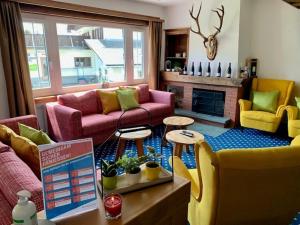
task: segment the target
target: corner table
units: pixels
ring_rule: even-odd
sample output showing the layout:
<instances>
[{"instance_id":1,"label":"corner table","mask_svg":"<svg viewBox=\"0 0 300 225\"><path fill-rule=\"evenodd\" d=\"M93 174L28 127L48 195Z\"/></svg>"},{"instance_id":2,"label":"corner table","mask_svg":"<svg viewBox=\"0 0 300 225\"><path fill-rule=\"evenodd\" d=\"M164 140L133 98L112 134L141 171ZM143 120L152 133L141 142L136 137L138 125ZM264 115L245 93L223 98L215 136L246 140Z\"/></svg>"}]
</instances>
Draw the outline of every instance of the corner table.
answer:
<instances>
[{"instance_id":1,"label":"corner table","mask_svg":"<svg viewBox=\"0 0 300 225\"><path fill-rule=\"evenodd\" d=\"M173 130L175 131L171 131L166 134L166 139L169 141L174 143L174 155L177 156L181 158L182 155L183 145L195 145L197 141L204 140L204 136L201 134L195 131L187 130ZM184 131L187 131L193 134L193 137L189 137L182 134L180 134Z\"/></svg>"},{"instance_id":2,"label":"corner table","mask_svg":"<svg viewBox=\"0 0 300 225\"><path fill-rule=\"evenodd\" d=\"M80 215L57 222L56 225L155 225L183 225L187 224L188 204L190 200L190 182L185 179L174 175L174 182L170 182L144 189L134 192L122 195L122 216L117 220L105 220L105 212L102 200L99 200L99 209ZM44 212L42 211L38 213L38 219L44 219Z\"/></svg>"}]
</instances>

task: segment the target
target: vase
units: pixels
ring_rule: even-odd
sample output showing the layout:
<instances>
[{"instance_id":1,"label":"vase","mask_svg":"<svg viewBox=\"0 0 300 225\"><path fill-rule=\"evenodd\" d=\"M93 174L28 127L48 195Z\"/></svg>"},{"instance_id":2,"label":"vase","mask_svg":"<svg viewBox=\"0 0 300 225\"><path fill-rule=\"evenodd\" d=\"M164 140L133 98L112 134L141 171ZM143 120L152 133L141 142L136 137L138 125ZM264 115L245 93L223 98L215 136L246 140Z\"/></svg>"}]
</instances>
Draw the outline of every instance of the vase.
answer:
<instances>
[{"instance_id":1,"label":"vase","mask_svg":"<svg viewBox=\"0 0 300 225\"><path fill-rule=\"evenodd\" d=\"M111 190L116 188L117 184L117 176L109 177L107 177L103 176L103 187L108 190Z\"/></svg>"},{"instance_id":2,"label":"vase","mask_svg":"<svg viewBox=\"0 0 300 225\"><path fill-rule=\"evenodd\" d=\"M145 175L146 173L146 178L150 181L152 181L158 179L161 171L161 169L160 165L154 162L148 162L147 164L146 162Z\"/></svg>"},{"instance_id":3,"label":"vase","mask_svg":"<svg viewBox=\"0 0 300 225\"><path fill-rule=\"evenodd\" d=\"M141 178L141 171L138 171L140 172L134 174L128 173L126 173L126 178L128 185L133 185L139 183L139 182Z\"/></svg>"}]
</instances>

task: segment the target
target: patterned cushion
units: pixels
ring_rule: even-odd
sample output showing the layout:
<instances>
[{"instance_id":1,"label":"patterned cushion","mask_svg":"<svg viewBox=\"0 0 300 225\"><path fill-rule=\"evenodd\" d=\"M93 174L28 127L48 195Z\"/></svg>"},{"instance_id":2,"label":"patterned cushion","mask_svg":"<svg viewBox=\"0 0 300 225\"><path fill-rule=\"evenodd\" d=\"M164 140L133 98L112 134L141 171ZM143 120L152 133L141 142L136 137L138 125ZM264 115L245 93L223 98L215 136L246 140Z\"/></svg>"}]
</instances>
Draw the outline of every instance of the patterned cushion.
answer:
<instances>
[{"instance_id":1,"label":"patterned cushion","mask_svg":"<svg viewBox=\"0 0 300 225\"><path fill-rule=\"evenodd\" d=\"M94 114L92 115L83 116L82 118L82 122L83 134L85 136L93 135L101 132L102 131L117 127L116 126L116 120L114 117L106 115L100 114Z\"/></svg>"},{"instance_id":2,"label":"patterned cushion","mask_svg":"<svg viewBox=\"0 0 300 225\"><path fill-rule=\"evenodd\" d=\"M0 225L10 225L12 222L12 208L7 201L4 196L2 192L0 190L0 221Z\"/></svg>"},{"instance_id":3,"label":"patterned cushion","mask_svg":"<svg viewBox=\"0 0 300 225\"><path fill-rule=\"evenodd\" d=\"M139 91L139 103L143 103L148 102L150 101L150 97L149 88L148 84L141 84L137 86L137 87Z\"/></svg>"},{"instance_id":4,"label":"patterned cushion","mask_svg":"<svg viewBox=\"0 0 300 225\"><path fill-rule=\"evenodd\" d=\"M83 92L71 94L67 94L59 96L58 97L58 102L62 105L81 111L83 115L86 115L98 113L98 103L95 91L90 91L86 92Z\"/></svg>"},{"instance_id":5,"label":"patterned cushion","mask_svg":"<svg viewBox=\"0 0 300 225\"><path fill-rule=\"evenodd\" d=\"M31 192L32 196L31 200L36 204L38 211L43 209L42 187L41 183L28 166L13 152L5 152L0 154L0 190L5 193L5 197L9 203L11 207L15 206L17 202L17 197L16 193L21 190L27 190Z\"/></svg>"}]
</instances>

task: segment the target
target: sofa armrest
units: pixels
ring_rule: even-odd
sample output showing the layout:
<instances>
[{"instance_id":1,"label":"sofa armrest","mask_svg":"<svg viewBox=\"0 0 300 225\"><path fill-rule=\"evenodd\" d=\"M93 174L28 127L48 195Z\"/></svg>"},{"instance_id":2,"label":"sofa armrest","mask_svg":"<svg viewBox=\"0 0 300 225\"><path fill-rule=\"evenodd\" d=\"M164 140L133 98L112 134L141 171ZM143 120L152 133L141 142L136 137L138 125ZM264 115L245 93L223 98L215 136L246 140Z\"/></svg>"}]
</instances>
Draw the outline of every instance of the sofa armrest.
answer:
<instances>
[{"instance_id":1,"label":"sofa armrest","mask_svg":"<svg viewBox=\"0 0 300 225\"><path fill-rule=\"evenodd\" d=\"M6 119L0 120L0 124L2 124L10 128L16 132L18 135L19 133L18 122L34 128L37 129L39 129L38 121L36 116L34 115L25 115L27 116L22 116Z\"/></svg>"},{"instance_id":2,"label":"sofa armrest","mask_svg":"<svg viewBox=\"0 0 300 225\"><path fill-rule=\"evenodd\" d=\"M247 111L251 110L252 104L252 102L248 100L240 99L239 102L240 106L240 110L241 112L243 111Z\"/></svg>"},{"instance_id":3,"label":"sofa armrest","mask_svg":"<svg viewBox=\"0 0 300 225\"><path fill-rule=\"evenodd\" d=\"M82 113L78 110L65 106L61 105L56 102L54 103L46 103L48 119L51 131L53 136L52 138L56 141L62 141L73 140L78 138L81 137L82 133Z\"/></svg>"},{"instance_id":4,"label":"sofa armrest","mask_svg":"<svg viewBox=\"0 0 300 225\"><path fill-rule=\"evenodd\" d=\"M287 112L288 118L288 120L296 120L298 115L298 108L294 106L286 106L286 108L285 108Z\"/></svg>"},{"instance_id":5,"label":"sofa armrest","mask_svg":"<svg viewBox=\"0 0 300 225\"><path fill-rule=\"evenodd\" d=\"M165 104L170 105L174 110L175 104L175 94L170 92L161 91L155 90L149 90L150 95L150 99L152 102Z\"/></svg>"}]
</instances>

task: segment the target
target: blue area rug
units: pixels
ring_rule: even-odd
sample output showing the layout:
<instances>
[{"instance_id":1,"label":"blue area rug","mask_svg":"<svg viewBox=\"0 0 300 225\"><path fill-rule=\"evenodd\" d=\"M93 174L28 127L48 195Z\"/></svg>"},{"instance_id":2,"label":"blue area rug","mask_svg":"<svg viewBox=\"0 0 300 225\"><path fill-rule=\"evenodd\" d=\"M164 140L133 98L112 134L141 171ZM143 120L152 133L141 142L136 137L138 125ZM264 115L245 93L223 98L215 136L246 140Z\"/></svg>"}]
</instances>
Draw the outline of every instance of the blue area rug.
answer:
<instances>
[{"instance_id":1,"label":"blue area rug","mask_svg":"<svg viewBox=\"0 0 300 225\"><path fill-rule=\"evenodd\" d=\"M203 132L206 140L210 145L215 152L222 149L245 148L257 148L266 147L283 146L289 144L289 139L281 137L256 130L250 129L244 129L243 131L239 129L229 129L229 130L215 137L205 134L207 132ZM96 148L95 151L96 166L99 168L101 158L107 160L113 161L114 159L117 146L111 142L109 142L101 148ZM149 145L155 147L158 153L160 151L161 135L162 135L163 127L159 126L154 129L152 136L146 139L144 144L145 146ZM182 158L188 168L195 168L195 158L194 153L191 149L190 154L183 151ZM162 164L164 168L170 169L168 163L168 159L172 153L172 145L167 146L162 148L163 155ZM133 141L128 141L126 145L126 151L129 156L137 154L136 147Z\"/></svg>"}]
</instances>

